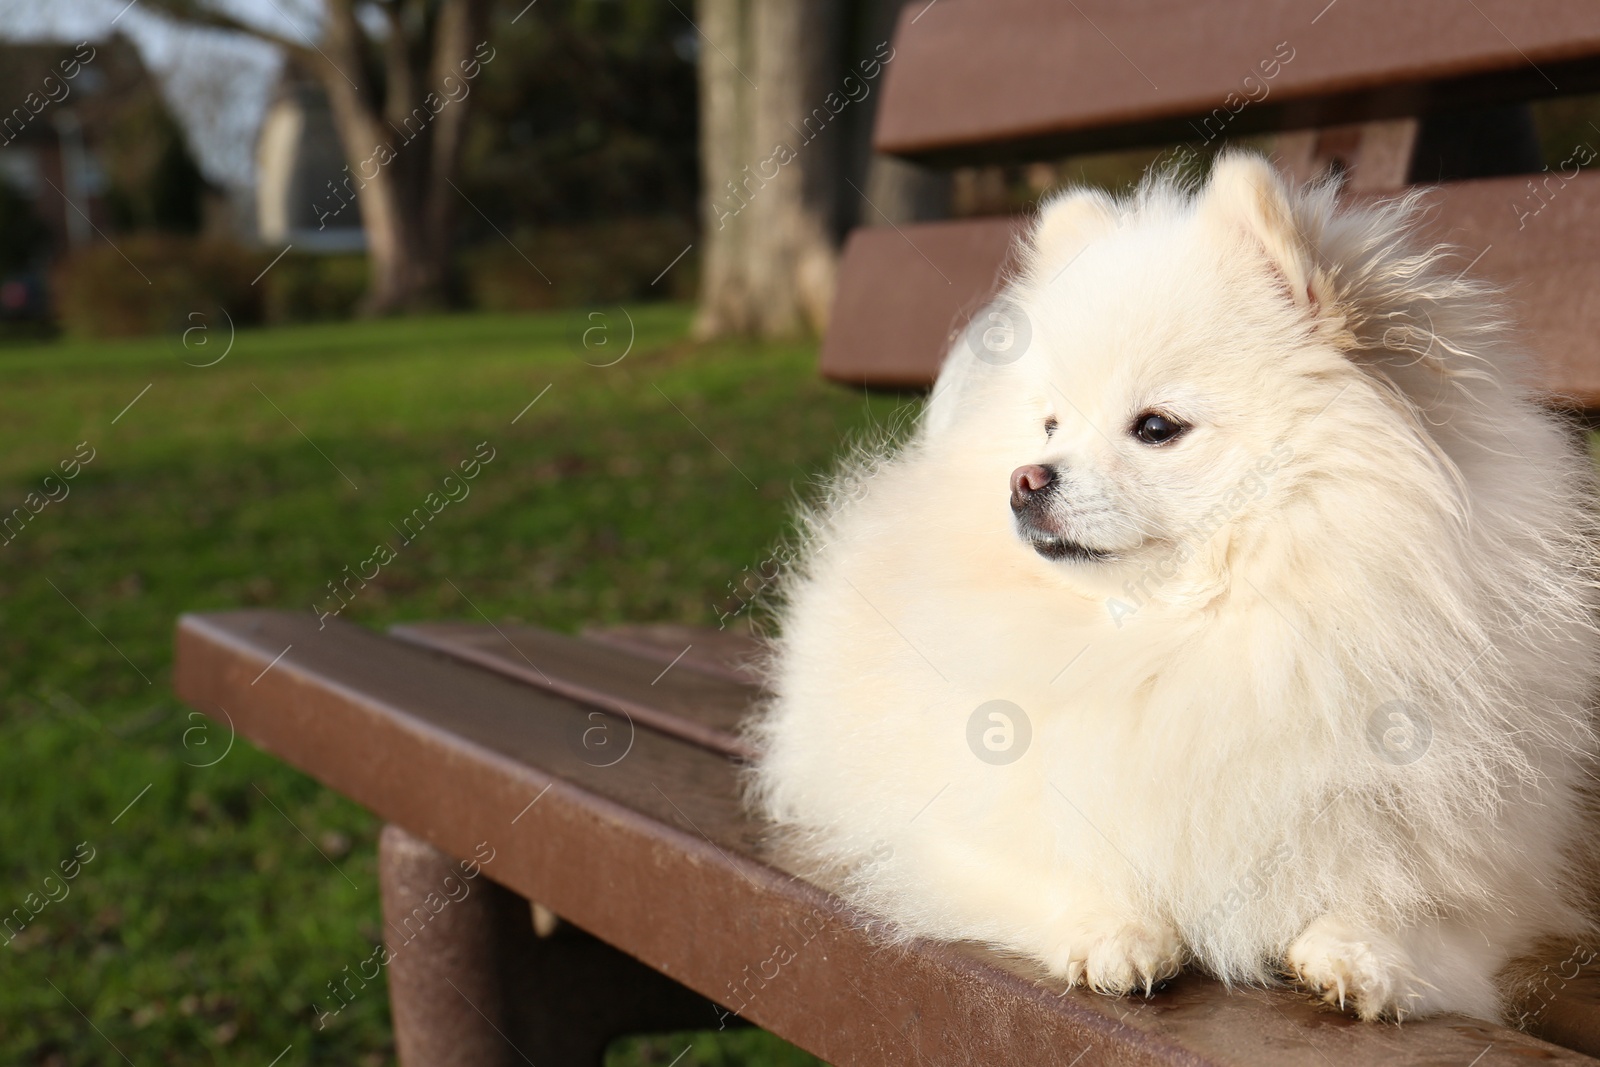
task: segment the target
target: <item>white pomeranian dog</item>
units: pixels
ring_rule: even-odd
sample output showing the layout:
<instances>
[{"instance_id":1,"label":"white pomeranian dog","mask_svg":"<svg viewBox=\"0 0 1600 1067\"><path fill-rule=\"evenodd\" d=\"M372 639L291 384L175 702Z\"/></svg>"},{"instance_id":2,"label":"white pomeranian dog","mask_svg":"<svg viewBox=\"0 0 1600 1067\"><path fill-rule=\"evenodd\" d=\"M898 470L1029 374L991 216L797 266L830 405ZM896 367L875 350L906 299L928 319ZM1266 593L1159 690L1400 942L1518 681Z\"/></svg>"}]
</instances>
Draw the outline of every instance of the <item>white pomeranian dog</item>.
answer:
<instances>
[{"instance_id":1,"label":"white pomeranian dog","mask_svg":"<svg viewBox=\"0 0 1600 1067\"><path fill-rule=\"evenodd\" d=\"M1585 890L1590 804L1584 787L1596 746L1590 699L1600 661L1591 470L1568 428L1536 403L1490 288L1462 277L1462 256L1418 240L1418 199L1345 207L1329 183L1294 190L1259 156L1221 159L1201 189L1156 173L1126 200L1075 190L1044 205L1009 288L953 349L910 441L860 456L803 524L805 546L779 615L751 795L802 864L906 937L977 940L1038 961L1066 983L1117 993L1148 989L1190 962L1231 983L1289 978L1366 1019L1449 1011L1504 1018L1503 971L1542 943L1591 934Z\"/></svg>"}]
</instances>

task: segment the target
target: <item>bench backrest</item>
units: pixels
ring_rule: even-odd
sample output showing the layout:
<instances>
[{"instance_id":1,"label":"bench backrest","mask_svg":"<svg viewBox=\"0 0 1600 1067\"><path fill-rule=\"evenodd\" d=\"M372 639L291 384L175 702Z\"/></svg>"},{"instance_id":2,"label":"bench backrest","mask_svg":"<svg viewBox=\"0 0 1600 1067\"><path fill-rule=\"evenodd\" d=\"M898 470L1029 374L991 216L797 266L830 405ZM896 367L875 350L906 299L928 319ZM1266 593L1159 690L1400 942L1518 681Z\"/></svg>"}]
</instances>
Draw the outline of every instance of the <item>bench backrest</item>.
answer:
<instances>
[{"instance_id":1,"label":"bench backrest","mask_svg":"<svg viewBox=\"0 0 1600 1067\"><path fill-rule=\"evenodd\" d=\"M877 150L936 167L1059 159L1064 154L1175 143L1214 144L1240 135L1278 132L1273 151L1281 167L1303 179L1332 164L1347 169L1353 195L1379 195L1438 173L1500 174L1528 167L1531 135L1455 145L1474 156L1467 170L1420 154L1431 124L1462 126L1451 114L1600 88L1600 10L1582 0L1416 0L1400 5L1374 0L1236 0L1227 4L1150 0L938 0L902 9L875 129ZM1583 168L1600 158L1600 128L1574 143L1564 166L1542 173L1445 182L1438 189L1437 233L1464 250L1463 263L1507 287L1556 404L1600 411L1600 358L1593 343L1600 321L1600 182ZM1022 217L993 217L857 228L847 240L821 369L836 381L901 387L928 385L952 340L997 290Z\"/></svg>"}]
</instances>

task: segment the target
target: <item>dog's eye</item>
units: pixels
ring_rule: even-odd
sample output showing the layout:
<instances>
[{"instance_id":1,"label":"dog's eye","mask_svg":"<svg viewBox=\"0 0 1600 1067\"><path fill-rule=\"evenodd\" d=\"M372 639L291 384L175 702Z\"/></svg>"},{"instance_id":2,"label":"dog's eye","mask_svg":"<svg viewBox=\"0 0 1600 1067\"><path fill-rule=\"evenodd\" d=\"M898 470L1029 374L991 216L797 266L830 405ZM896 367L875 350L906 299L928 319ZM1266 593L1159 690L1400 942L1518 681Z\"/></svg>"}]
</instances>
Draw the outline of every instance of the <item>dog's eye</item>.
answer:
<instances>
[{"instance_id":1,"label":"dog's eye","mask_svg":"<svg viewBox=\"0 0 1600 1067\"><path fill-rule=\"evenodd\" d=\"M1133 435L1146 444L1161 445L1172 441L1187 429L1186 425L1158 412L1146 412L1136 417L1131 428Z\"/></svg>"},{"instance_id":2,"label":"dog's eye","mask_svg":"<svg viewBox=\"0 0 1600 1067\"><path fill-rule=\"evenodd\" d=\"M1045 418L1044 428L1047 439L1051 437L1057 429L1059 425L1058 420L1053 416Z\"/></svg>"}]
</instances>

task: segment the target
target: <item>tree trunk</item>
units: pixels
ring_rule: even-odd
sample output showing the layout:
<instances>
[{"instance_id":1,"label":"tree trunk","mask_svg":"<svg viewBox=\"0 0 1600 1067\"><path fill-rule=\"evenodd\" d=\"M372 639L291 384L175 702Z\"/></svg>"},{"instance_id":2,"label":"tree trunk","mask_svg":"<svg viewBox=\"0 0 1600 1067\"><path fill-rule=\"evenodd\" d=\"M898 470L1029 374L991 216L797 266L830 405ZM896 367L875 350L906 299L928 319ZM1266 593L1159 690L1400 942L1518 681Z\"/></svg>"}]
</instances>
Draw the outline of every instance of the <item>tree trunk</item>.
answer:
<instances>
[{"instance_id":1,"label":"tree trunk","mask_svg":"<svg viewBox=\"0 0 1600 1067\"><path fill-rule=\"evenodd\" d=\"M452 185L459 163L473 86L464 71L482 58L477 49L486 44L487 0L446 0L419 30L393 18L384 50L386 98L381 105L367 69L366 41L354 15L352 0L329 0L325 55L321 52L315 69L326 90L348 166L347 184L359 199L368 247L370 279L362 310L371 316L438 307L445 303L457 192ZM413 40L404 36L407 29L419 35Z\"/></svg>"},{"instance_id":2,"label":"tree trunk","mask_svg":"<svg viewBox=\"0 0 1600 1067\"><path fill-rule=\"evenodd\" d=\"M872 151L872 133L887 71L887 66L869 86L870 91L851 114L851 150L844 168L860 193L841 180L839 190L842 205L841 220L846 226L900 224L945 218L950 214L951 180L948 171L939 171ZM855 53L860 56L878 56L891 41L906 0L862 0Z\"/></svg>"},{"instance_id":3,"label":"tree trunk","mask_svg":"<svg viewBox=\"0 0 1600 1067\"><path fill-rule=\"evenodd\" d=\"M694 330L699 337L756 333L746 273L744 250L752 217L742 211L734 181L750 155L754 139L750 115L753 110L753 88L746 83L746 70L755 69L747 31L750 0L700 0L697 7L702 38L697 65L703 202L702 273L700 303Z\"/></svg>"},{"instance_id":4,"label":"tree trunk","mask_svg":"<svg viewBox=\"0 0 1600 1067\"><path fill-rule=\"evenodd\" d=\"M845 145L828 95L837 93L840 0L701 0L698 10L705 39L699 55L704 203L704 260L701 303L695 329L701 338L744 333L770 337L790 336L825 328L836 268L836 180Z\"/></svg>"},{"instance_id":5,"label":"tree trunk","mask_svg":"<svg viewBox=\"0 0 1600 1067\"><path fill-rule=\"evenodd\" d=\"M460 194L452 182L459 168L474 81L495 55L487 40L489 0L395 0L371 6L387 20L387 34L375 48L354 13L359 0L325 0L325 31L320 45L302 36L265 31L201 0L150 0L150 4L173 16L258 36L282 48L320 81L326 93L347 167L335 196L358 199L368 247L370 283L362 308L369 315L439 307L446 301L453 230ZM372 73L375 61L384 67L381 82Z\"/></svg>"}]
</instances>

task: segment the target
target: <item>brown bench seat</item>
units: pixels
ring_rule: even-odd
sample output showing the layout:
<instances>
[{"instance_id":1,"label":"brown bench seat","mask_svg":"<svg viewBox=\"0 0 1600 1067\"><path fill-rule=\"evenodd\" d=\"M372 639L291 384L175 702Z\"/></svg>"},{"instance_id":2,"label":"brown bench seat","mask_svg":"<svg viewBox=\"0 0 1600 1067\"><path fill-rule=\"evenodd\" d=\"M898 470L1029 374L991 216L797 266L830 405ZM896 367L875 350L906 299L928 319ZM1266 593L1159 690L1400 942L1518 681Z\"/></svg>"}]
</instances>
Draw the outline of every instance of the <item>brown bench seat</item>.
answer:
<instances>
[{"instance_id":1,"label":"brown bench seat","mask_svg":"<svg viewBox=\"0 0 1600 1067\"><path fill-rule=\"evenodd\" d=\"M452 860L493 855L480 868L493 884L449 910L415 944L391 945L390 984L402 1060L407 1063L590 1063L609 1036L644 1029L710 1029L748 1019L836 1064L1434 1064L1589 1063L1590 1057L1526 1034L1451 1016L1394 1026L1361 1024L1287 990L1235 989L1187 973L1147 1000L1067 992L1029 968L976 946L877 944L839 900L767 863L760 828L740 810L737 712L757 691L739 676L744 647L723 634L634 628L612 638L569 638L526 626L450 623L401 627L391 638L336 620L321 630L310 612L243 611L183 617L178 627L175 685L183 700L233 725L242 736L372 810L388 823L380 857L390 939ZM1560 984L1538 1015L1544 1037L1600 1052L1600 1010L1591 983ZM538 902L571 925L541 939L519 898ZM692 664L679 639L703 650Z\"/></svg>"}]
</instances>

